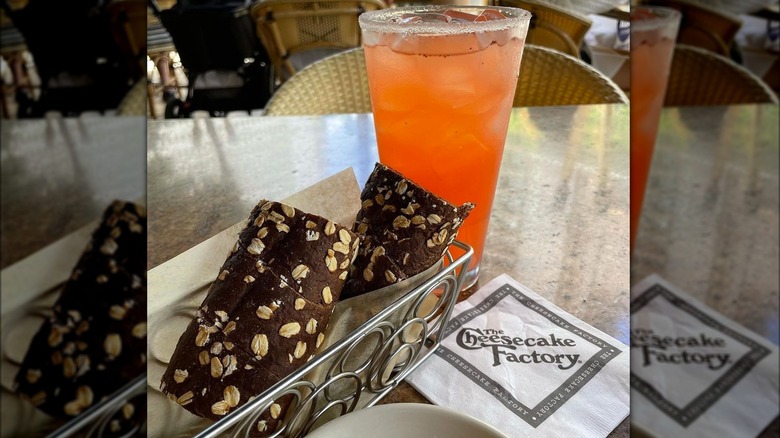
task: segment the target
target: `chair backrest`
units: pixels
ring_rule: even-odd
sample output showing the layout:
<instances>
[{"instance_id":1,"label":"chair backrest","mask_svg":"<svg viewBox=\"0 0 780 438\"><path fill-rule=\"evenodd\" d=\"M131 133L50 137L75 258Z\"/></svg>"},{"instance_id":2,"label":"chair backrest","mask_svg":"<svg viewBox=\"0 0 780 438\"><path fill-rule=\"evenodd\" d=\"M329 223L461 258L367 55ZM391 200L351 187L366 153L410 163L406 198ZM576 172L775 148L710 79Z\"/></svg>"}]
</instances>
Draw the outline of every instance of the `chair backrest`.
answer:
<instances>
[{"instance_id":1,"label":"chair backrest","mask_svg":"<svg viewBox=\"0 0 780 438\"><path fill-rule=\"evenodd\" d=\"M130 89L120 102L117 108L117 115L122 116L146 116L147 112L148 84L146 78L140 78Z\"/></svg>"},{"instance_id":2,"label":"chair backrest","mask_svg":"<svg viewBox=\"0 0 780 438\"><path fill-rule=\"evenodd\" d=\"M372 110L367 77L364 52L362 48L356 48L339 53L313 63L300 71L283 84L270 99L265 110L265 115L309 115L351 113L370 113Z\"/></svg>"},{"instance_id":3,"label":"chair backrest","mask_svg":"<svg viewBox=\"0 0 780 438\"><path fill-rule=\"evenodd\" d=\"M751 72L730 59L701 48L679 44L675 46L664 105L669 106L718 105L755 103L778 103L778 98L764 82Z\"/></svg>"},{"instance_id":4,"label":"chair backrest","mask_svg":"<svg viewBox=\"0 0 780 438\"><path fill-rule=\"evenodd\" d=\"M737 33L743 24L738 16L711 8L699 2L683 0L651 0L648 4L672 8L681 12L682 16L677 39L678 43L702 48L725 56L729 56L732 44Z\"/></svg>"},{"instance_id":5,"label":"chair backrest","mask_svg":"<svg viewBox=\"0 0 780 438\"><path fill-rule=\"evenodd\" d=\"M106 11L109 17L114 38L130 70L133 74L133 79L138 79L142 77L146 70L147 38L147 9L145 0L114 0L106 4Z\"/></svg>"},{"instance_id":6,"label":"chair backrest","mask_svg":"<svg viewBox=\"0 0 780 438\"><path fill-rule=\"evenodd\" d=\"M616 83L599 71L577 58L549 48L526 44L523 56L513 104L517 107L573 105L611 103L628 103L628 98Z\"/></svg>"},{"instance_id":7,"label":"chair backrest","mask_svg":"<svg viewBox=\"0 0 780 438\"><path fill-rule=\"evenodd\" d=\"M590 19L575 12L564 9L555 5L535 0L492 0L492 5L515 7L527 10L533 15L529 27L526 43L552 48L579 58L581 48L585 34L590 28L593 23Z\"/></svg>"},{"instance_id":8,"label":"chair backrest","mask_svg":"<svg viewBox=\"0 0 780 438\"><path fill-rule=\"evenodd\" d=\"M367 113L372 111L363 48L358 48L334 55L314 63L300 71L278 89L266 106L266 115L309 115L343 113ZM513 106L534 106L609 103L628 103L626 96L614 82L582 61L548 48L526 45L524 52Z\"/></svg>"},{"instance_id":9,"label":"chair backrest","mask_svg":"<svg viewBox=\"0 0 780 438\"><path fill-rule=\"evenodd\" d=\"M278 81L283 82L295 74L298 70L312 62L337 52L360 46L362 41L357 17L363 12L386 8L384 0L345 0L325 1L303 0L263 0L252 7L251 14L256 24L256 33L268 51Z\"/></svg>"}]
</instances>

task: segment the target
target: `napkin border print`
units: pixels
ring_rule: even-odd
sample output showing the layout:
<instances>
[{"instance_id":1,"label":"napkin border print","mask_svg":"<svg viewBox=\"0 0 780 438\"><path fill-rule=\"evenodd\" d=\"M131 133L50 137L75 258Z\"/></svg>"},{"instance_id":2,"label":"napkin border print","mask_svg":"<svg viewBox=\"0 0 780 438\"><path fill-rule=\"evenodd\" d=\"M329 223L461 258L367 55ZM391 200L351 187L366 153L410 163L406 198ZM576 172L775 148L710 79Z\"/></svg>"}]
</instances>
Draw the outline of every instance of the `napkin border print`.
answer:
<instances>
[{"instance_id":1,"label":"napkin border print","mask_svg":"<svg viewBox=\"0 0 780 438\"><path fill-rule=\"evenodd\" d=\"M695 307L660 283L655 283L630 303L630 312L633 316L654 299L659 298L664 298L671 304L702 322L702 323L743 344L751 349L740 358L723 374L684 407L678 407L660 393L653 385L631 371L630 377L630 384L631 388L638 391L659 409L682 426L686 428L702 415L757 365L759 361L770 354L770 350L759 343L725 326L701 310Z\"/></svg>"},{"instance_id":2,"label":"napkin border print","mask_svg":"<svg viewBox=\"0 0 780 438\"><path fill-rule=\"evenodd\" d=\"M516 299L523 305L549 320L558 327L567 330L581 339L594 345L600 349L588 359L582 361L582 365L559 386L534 407L528 407L519 401L499 383L490 378L462 357L440 344L434 353L452 366L496 399L511 412L535 429L568 401L608 363L622 352L619 348L569 322L559 315L507 283L486 297L483 301L453 317L445 329L442 340L454 333L457 329L490 309L503 299L510 298Z\"/></svg>"}]
</instances>

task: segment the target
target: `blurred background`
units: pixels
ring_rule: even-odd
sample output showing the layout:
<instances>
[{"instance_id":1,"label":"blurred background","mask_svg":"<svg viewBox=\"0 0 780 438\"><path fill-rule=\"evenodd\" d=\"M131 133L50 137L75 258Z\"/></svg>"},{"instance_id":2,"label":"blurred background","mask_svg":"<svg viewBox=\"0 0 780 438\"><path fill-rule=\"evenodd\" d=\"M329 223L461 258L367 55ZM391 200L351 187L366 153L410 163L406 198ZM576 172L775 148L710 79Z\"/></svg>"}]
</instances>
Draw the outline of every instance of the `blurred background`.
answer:
<instances>
[{"instance_id":1,"label":"blurred background","mask_svg":"<svg viewBox=\"0 0 780 438\"><path fill-rule=\"evenodd\" d=\"M640 217L631 259L631 286L655 273L723 318L742 326L761 345L776 350L779 341L780 282L777 275L780 260L778 170L780 139L778 100L780 74L778 38L779 11L777 1L684 0L646 0L636 4L668 7L681 13L660 113L650 127L633 124L641 104L655 100L637 80L632 86L632 199L635 195L635 169L641 169L644 175L636 178L644 187L644 200L638 213L632 200L631 213ZM760 388L740 394L737 384L718 394L721 410L716 405L700 410L684 431L670 415L655 415L650 407L660 399L684 413L691 406L680 402L712 396L704 387L689 386L692 374L705 375L701 370L681 372L686 366L664 368L649 381L657 399L637 389L634 379L653 368L633 359L642 356L632 349L632 436L669 436L668 430L678 430L673 436L778 436L777 382L767 373ZM642 51L632 48L633 77L653 78L653 74L640 74L658 67L659 51L648 57L648 46L663 46L647 31L634 42L645 46ZM632 300L632 330L652 329L665 335L703 329L706 324L691 320L678 324L667 314L657 314L666 323L647 328L635 323L648 315L635 307ZM730 419L724 405L747 406L751 401L768 407L768 413L760 414L751 409ZM763 364L776 373L776 353ZM643 148L646 154L640 160L635 157ZM649 142L640 138L652 131Z\"/></svg>"},{"instance_id":2,"label":"blurred background","mask_svg":"<svg viewBox=\"0 0 780 438\"><path fill-rule=\"evenodd\" d=\"M676 43L697 47L729 60L742 67L758 80L765 84L777 94L780 90L780 63L777 58L780 53L780 13L777 0L649 0L641 3L672 8L681 12L683 16Z\"/></svg>"},{"instance_id":3,"label":"blurred background","mask_svg":"<svg viewBox=\"0 0 780 438\"><path fill-rule=\"evenodd\" d=\"M2 117L7 119L16 118L39 118L50 112L72 117L87 114L111 115L120 114L145 115L143 94L145 90L146 24L146 3L138 0L95 0L64 2L49 0L2 0L0 15L2 58L0 69L2 81ZM133 96L141 96L140 105L134 104Z\"/></svg>"},{"instance_id":4,"label":"blurred background","mask_svg":"<svg viewBox=\"0 0 780 438\"><path fill-rule=\"evenodd\" d=\"M186 117L197 111L204 115L221 116L233 112L262 116L269 100L293 75L305 67L328 56L361 46L357 16L364 11L404 5L428 4L495 5L514 6L532 10L535 16L527 42L555 50L590 66L615 82L623 91L630 91L627 40L628 0L610 0L582 2L501 0L420 1L389 0L321 2L317 1L197 1L151 0L148 18L148 41L147 76L149 83L149 118L167 118ZM578 104L577 96L571 96L574 100L563 102L539 102L539 104ZM359 112L359 108L347 106L341 112ZM622 43L617 33L624 34ZM225 52L225 47L236 48Z\"/></svg>"},{"instance_id":5,"label":"blurred background","mask_svg":"<svg viewBox=\"0 0 780 438\"><path fill-rule=\"evenodd\" d=\"M0 176L0 236L0 263L2 283L2 359L0 363L0 399L2 414L0 435L5 437L64 436L100 436L141 436L146 416L145 379L138 375L125 389L112 390L129 382L115 380L108 384L113 394L105 400L96 389L93 408L88 415L75 415L73 411L42 410L16 392L15 379L34 337L45 319L60 317L55 304L99 222L102 214L115 199L145 205L146 179L146 2L134 0L1 0L0 7ZM84 383L83 373L69 377L63 367L63 379L51 379L49 402L56 404L60 388ZM36 266L37 275L24 275L25 266ZM95 322L87 307L74 309ZM68 355L63 364L74 363ZM89 346L95 351L101 348L98 344ZM88 355L80 359L89 364Z\"/></svg>"},{"instance_id":6,"label":"blurred background","mask_svg":"<svg viewBox=\"0 0 780 438\"><path fill-rule=\"evenodd\" d=\"M570 0L463 0L451 2L437 1L354 1L350 2L280 1L152 0L147 18L149 49L146 66L149 89L149 118L186 117L194 111L219 116L235 111L260 116L269 100L292 75L307 65L333 54L361 46L357 17L362 11L399 5L447 3L464 4L492 4L525 8L534 14L527 43L549 48L580 60L608 78L629 96L631 90L629 56L629 0L574 1ZM685 15L677 43L701 48L742 68L751 81L758 81L770 88L776 96L780 88L780 68L778 42L778 14L777 1L669 0L646 2L680 9ZM675 74L702 67L680 59ZM698 104L702 102L682 100L676 104ZM543 101L538 104L569 103Z\"/></svg>"},{"instance_id":7,"label":"blurred background","mask_svg":"<svg viewBox=\"0 0 780 438\"><path fill-rule=\"evenodd\" d=\"M63 2L51 0L3 0L0 18L2 51L2 118L38 117L50 111L67 115L144 113L152 119L186 117L197 111L212 116L224 116L231 112L262 115L270 98L298 70L329 55L361 46L357 17L363 11L405 4L446 3L439 0L341 1L337 2L261 0L126 0ZM749 81L759 81L777 94L780 90L780 71L778 26L780 19L776 0L651 0L643 3L673 7L685 14L677 43L704 49L717 60L741 67ZM629 35L629 0L574 1L570 0L455 0L455 4L490 4L523 7L534 14L527 42L565 53L593 67L630 96ZM678 59L679 70L701 68L691 60Z\"/></svg>"}]
</instances>

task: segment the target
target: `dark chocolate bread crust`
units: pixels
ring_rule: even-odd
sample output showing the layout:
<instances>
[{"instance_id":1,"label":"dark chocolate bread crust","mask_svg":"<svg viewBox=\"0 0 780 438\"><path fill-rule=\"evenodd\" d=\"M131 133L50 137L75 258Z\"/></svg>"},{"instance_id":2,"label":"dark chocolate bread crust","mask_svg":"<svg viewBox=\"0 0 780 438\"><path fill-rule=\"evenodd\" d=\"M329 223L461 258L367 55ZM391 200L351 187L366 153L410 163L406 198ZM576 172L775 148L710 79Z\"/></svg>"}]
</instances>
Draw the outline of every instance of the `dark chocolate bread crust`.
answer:
<instances>
[{"instance_id":1,"label":"dark chocolate bread crust","mask_svg":"<svg viewBox=\"0 0 780 438\"><path fill-rule=\"evenodd\" d=\"M71 417L79 414L109 395L146 370L146 213L142 206L116 200L105 210L101 222L72 272L50 314L34 337L15 380L17 393L48 414L57 417Z\"/></svg>"},{"instance_id":2,"label":"dark chocolate bread crust","mask_svg":"<svg viewBox=\"0 0 780 438\"><path fill-rule=\"evenodd\" d=\"M347 229L328 220L276 202L261 201L253 210L233 249L225 261L195 317L180 338L161 382L161 389L167 396L197 416L218 420L260 394L311 359L322 342L332 312L360 244L358 236ZM286 397L277 401L261 415L252 432L258 436L272 433L284 417L293 397Z\"/></svg>"},{"instance_id":3,"label":"dark chocolate bread crust","mask_svg":"<svg viewBox=\"0 0 780 438\"><path fill-rule=\"evenodd\" d=\"M360 248L347 285L342 293L342 300L372 291L405 279L424 271L439 261L455 237L460 226L474 206L471 202L457 207L417 185L389 167L377 163L361 194L362 205L352 229L362 236L364 241Z\"/></svg>"}]
</instances>

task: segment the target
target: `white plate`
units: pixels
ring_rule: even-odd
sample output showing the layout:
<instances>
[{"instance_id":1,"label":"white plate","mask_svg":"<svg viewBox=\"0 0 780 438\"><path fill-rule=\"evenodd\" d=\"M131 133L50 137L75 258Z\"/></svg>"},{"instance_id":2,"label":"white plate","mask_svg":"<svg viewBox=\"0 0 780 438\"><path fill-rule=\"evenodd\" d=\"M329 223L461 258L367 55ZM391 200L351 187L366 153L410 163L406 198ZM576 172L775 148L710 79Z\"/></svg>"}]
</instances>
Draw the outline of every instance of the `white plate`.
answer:
<instances>
[{"instance_id":1,"label":"white plate","mask_svg":"<svg viewBox=\"0 0 780 438\"><path fill-rule=\"evenodd\" d=\"M508 438L507 436L481 421L451 409L433 405L413 403L400 403L376 406L353 412L329 422L306 436L310 438L343 438L359 436L370 436L374 438L475 438Z\"/></svg>"}]
</instances>

